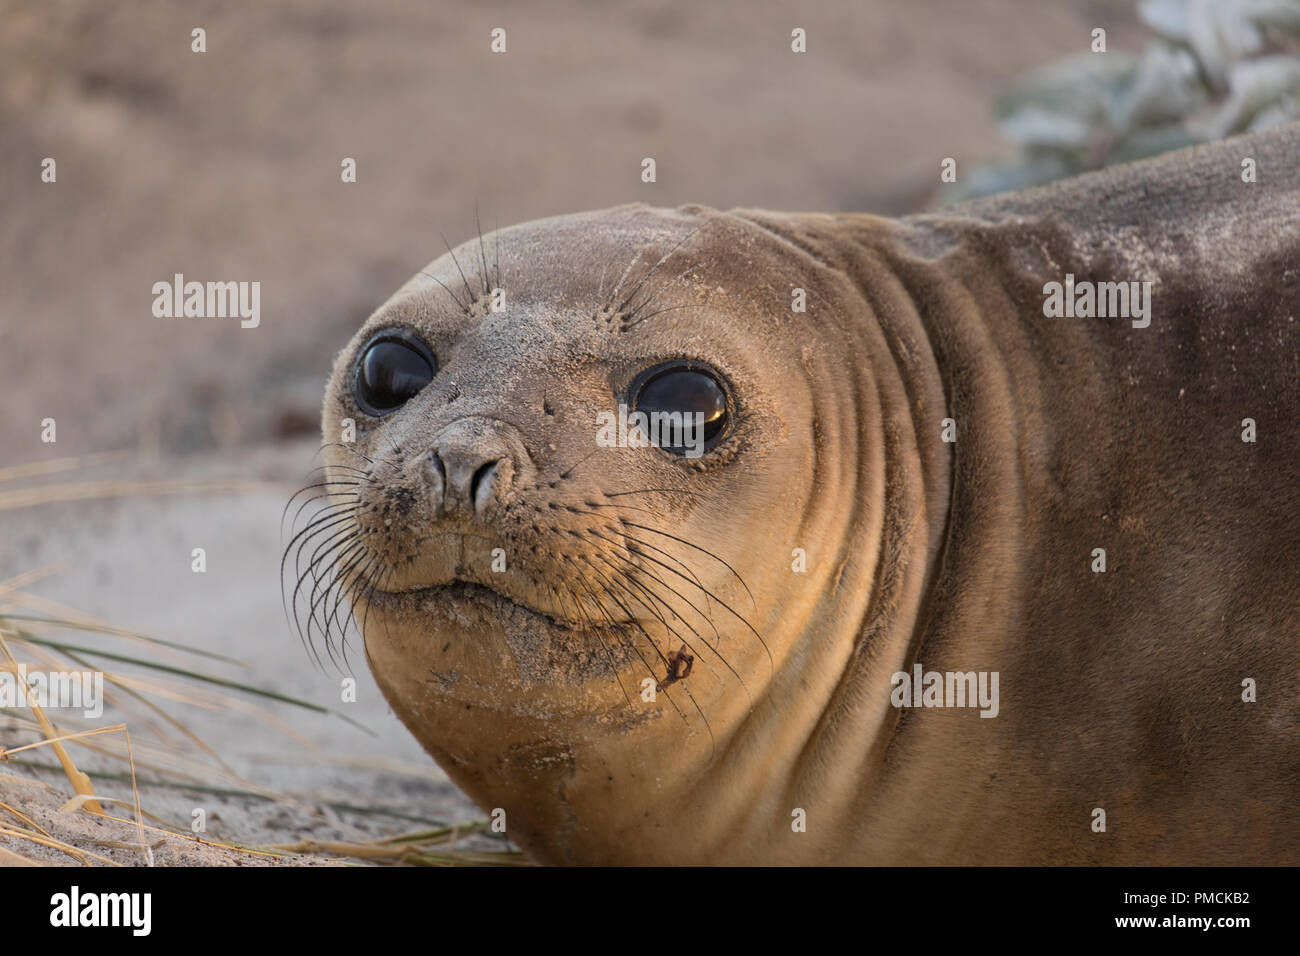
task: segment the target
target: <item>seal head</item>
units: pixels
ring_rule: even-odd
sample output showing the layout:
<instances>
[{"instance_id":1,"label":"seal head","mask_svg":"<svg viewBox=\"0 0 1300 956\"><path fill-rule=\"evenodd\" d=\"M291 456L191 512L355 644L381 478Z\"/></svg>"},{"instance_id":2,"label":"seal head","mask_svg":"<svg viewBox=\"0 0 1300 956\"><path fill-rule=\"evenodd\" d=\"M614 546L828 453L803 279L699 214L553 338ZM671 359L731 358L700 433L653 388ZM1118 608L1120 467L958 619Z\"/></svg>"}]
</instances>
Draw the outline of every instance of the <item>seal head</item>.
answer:
<instances>
[{"instance_id":1,"label":"seal head","mask_svg":"<svg viewBox=\"0 0 1300 956\"><path fill-rule=\"evenodd\" d=\"M790 774L820 754L794 746L831 716L818 707L790 707L792 699L862 698L860 710L837 731L864 734L857 760L872 761L877 729L889 725L889 675L904 665L913 619L944 525L947 447L920 440L917 420L941 415L942 387L915 314L904 310L877 322L847 273L753 219L694 206L668 212L638 205L526 224L456 250L427 267L374 314L338 358L324 409L324 433L334 443L355 422L355 444L329 446L330 476L340 497L330 565L353 592L370 664L393 708L458 784L485 808L505 808L511 838L544 861L674 860L731 858L751 827L756 861L805 798L791 791ZM698 415L703 430L652 443L622 421L638 413ZM816 304L815 326L791 305L799 295Z\"/></svg>"}]
</instances>

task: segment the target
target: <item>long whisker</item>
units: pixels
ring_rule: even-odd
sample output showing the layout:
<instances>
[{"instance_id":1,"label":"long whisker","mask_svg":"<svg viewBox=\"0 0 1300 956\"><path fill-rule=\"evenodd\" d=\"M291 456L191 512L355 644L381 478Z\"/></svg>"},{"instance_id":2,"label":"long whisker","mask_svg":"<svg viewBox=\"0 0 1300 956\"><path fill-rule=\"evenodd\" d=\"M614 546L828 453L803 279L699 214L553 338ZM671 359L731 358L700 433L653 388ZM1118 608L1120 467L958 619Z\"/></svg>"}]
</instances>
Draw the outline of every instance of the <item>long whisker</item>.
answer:
<instances>
[{"instance_id":1,"label":"long whisker","mask_svg":"<svg viewBox=\"0 0 1300 956\"><path fill-rule=\"evenodd\" d=\"M647 548L673 561L691 575L692 580L700 590L705 591L693 569L688 565L666 550L659 548L616 528L609 527L618 535L633 543L634 547L628 546L629 552L636 554L640 548Z\"/></svg>"},{"instance_id":2,"label":"long whisker","mask_svg":"<svg viewBox=\"0 0 1300 956\"><path fill-rule=\"evenodd\" d=\"M645 574L659 585L668 589L704 618L714 630L716 640L720 643L720 637L711 619L697 608L687 599L661 579L658 575L639 567L620 555L616 555L630 565L630 572L620 572L615 568L616 573L627 574L626 581L634 584L661 604L710 649L728 671L733 675L744 691L749 702L749 710L753 710L753 699L746 682L721 652L717 645L709 645L696 629L660 596L656 594L636 579L636 574ZM671 632L700 659L716 678L717 674L708 662L708 658L704 656L688 641L659 615L655 614L665 628ZM641 604L654 613L642 600Z\"/></svg>"},{"instance_id":3,"label":"long whisker","mask_svg":"<svg viewBox=\"0 0 1300 956\"><path fill-rule=\"evenodd\" d=\"M291 526L296 525L302 513L310 504L322 501L326 502L322 507L357 505L360 499L357 491L342 491L321 494L304 501L295 513ZM343 499L338 501L329 501L335 498Z\"/></svg>"},{"instance_id":4,"label":"long whisker","mask_svg":"<svg viewBox=\"0 0 1300 956\"><path fill-rule=\"evenodd\" d=\"M329 487L337 487L358 486L361 482L348 482L322 482L307 486L294 493L286 503L280 519L281 537L284 532L284 523L288 510L299 496L313 490ZM314 502L334 497L343 497L357 493L344 491L323 493L307 497L295 513L294 520L295 524L304 508Z\"/></svg>"},{"instance_id":5,"label":"long whisker","mask_svg":"<svg viewBox=\"0 0 1300 956\"><path fill-rule=\"evenodd\" d=\"M622 569L613 564L603 555L596 555L608 565L615 575L613 583L621 589L659 621L666 631L677 637L682 644L698 655L694 646L672 626L664 616L651 604L646 604L645 597L662 606L698 639L708 646L708 642L699 633L681 614L659 595L650 590L646 585L631 575L631 571L635 571L635 565L630 569ZM719 676L708 662L707 658L699 655L715 678ZM714 647L710 647L725 665L726 662Z\"/></svg>"},{"instance_id":6,"label":"long whisker","mask_svg":"<svg viewBox=\"0 0 1300 956\"><path fill-rule=\"evenodd\" d=\"M495 273L495 283L498 288L502 287L502 275L500 265L500 242L501 234L498 220L494 219L495 255L495 261L494 265Z\"/></svg>"},{"instance_id":7,"label":"long whisker","mask_svg":"<svg viewBox=\"0 0 1300 956\"><path fill-rule=\"evenodd\" d=\"M292 598L292 606L296 616L299 610L298 596L304 586L311 582L311 587L304 596L304 600L307 604L305 615L306 620L305 635L303 631L303 622L299 620L300 635L310 642L315 616L315 605L312 597L320 587L323 579L320 568L313 562L299 576ZM336 544L333 538L328 540L331 550L328 554L332 554L335 548L345 548L349 546L354 536L350 535Z\"/></svg>"},{"instance_id":8,"label":"long whisker","mask_svg":"<svg viewBox=\"0 0 1300 956\"><path fill-rule=\"evenodd\" d=\"M280 571L282 580L290 553L294 548L295 543L306 536L308 539L325 526L331 519L346 517L352 513L354 506L348 503L332 503L323 507L320 512L311 519L306 526L293 537L286 546L282 555ZM295 557L295 574L300 570L300 564ZM298 548L297 555L301 555L301 547Z\"/></svg>"},{"instance_id":9,"label":"long whisker","mask_svg":"<svg viewBox=\"0 0 1300 956\"><path fill-rule=\"evenodd\" d=\"M338 613L346 599L348 590L360 572L360 566L374 561L377 557L359 544L356 549L348 559L346 565L337 572L329 589L335 594L324 628L327 641L336 621L340 629L341 640L346 644L347 623L345 618L339 618Z\"/></svg>"},{"instance_id":10,"label":"long whisker","mask_svg":"<svg viewBox=\"0 0 1300 956\"><path fill-rule=\"evenodd\" d=\"M423 270L419 270L419 274L423 275L433 280L454 300L462 313L469 313L469 307L447 286L439 279L435 276Z\"/></svg>"},{"instance_id":11,"label":"long whisker","mask_svg":"<svg viewBox=\"0 0 1300 956\"><path fill-rule=\"evenodd\" d=\"M478 202L475 200L474 208L475 210L475 220L479 243L482 268L481 278L483 283L483 295L489 295L491 291L489 281L488 268L481 224L479 214Z\"/></svg>"},{"instance_id":12,"label":"long whisker","mask_svg":"<svg viewBox=\"0 0 1300 956\"><path fill-rule=\"evenodd\" d=\"M623 694L629 707L633 706L631 697L621 679L619 666L610 649L598 634L596 640L609 662L612 676ZM573 604L578 616L575 620L580 620L586 628L593 631L597 629L595 624L582 606L581 601L574 597ZM555 597L558 605L563 609L564 605L562 592L553 586L548 589Z\"/></svg>"},{"instance_id":13,"label":"long whisker","mask_svg":"<svg viewBox=\"0 0 1300 956\"><path fill-rule=\"evenodd\" d=\"M606 595L617 604L632 621L632 625L648 639L663 662L668 673L672 674L673 664L663 654L644 629L636 621L633 613L618 597L613 591L607 588ZM702 720L710 737L711 746L710 761L716 749L716 744L710 724L707 717L687 686L683 684L678 684L686 694ZM661 687L661 691L679 713L684 721L685 717L665 687ZM675 630L665 624L668 629L677 636L685 646L691 646ZM661 683L656 679L656 685ZM651 673L652 679L655 674Z\"/></svg>"},{"instance_id":14,"label":"long whisker","mask_svg":"<svg viewBox=\"0 0 1300 956\"><path fill-rule=\"evenodd\" d=\"M620 312L627 306L647 280L670 258L687 242L711 221L706 220L692 229L666 253L644 274L618 308Z\"/></svg>"},{"instance_id":15,"label":"long whisker","mask_svg":"<svg viewBox=\"0 0 1300 956\"><path fill-rule=\"evenodd\" d=\"M606 595L623 609L629 619L628 626L641 633L664 664L666 669L671 669L671 665L650 636L635 620L634 615L610 592L606 590ZM653 669L634 641L629 641L623 645L630 648L642 662L650 678L658 682ZM617 624L604 608L602 602L592 594L595 605L609 620L612 625L617 629ZM687 721L685 715L669 694L665 692L665 696L683 721Z\"/></svg>"},{"instance_id":16,"label":"long whisker","mask_svg":"<svg viewBox=\"0 0 1300 956\"><path fill-rule=\"evenodd\" d=\"M653 576L655 581L679 597L693 610L709 623L715 635L715 644L720 642L721 636L709 615L702 611L686 598L656 575ZM686 580L707 596L710 592L699 583L697 579L693 581L680 573L648 555L642 554L638 556L651 561L671 571ZM626 562L632 570L645 570L634 562L620 554L616 550L614 554ZM592 535L618 549L619 543L604 537L593 530Z\"/></svg>"},{"instance_id":17,"label":"long whisker","mask_svg":"<svg viewBox=\"0 0 1300 956\"><path fill-rule=\"evenodd\" d=\"M315 582L307 599L309 603L307 611L308 620L307 635L309 640L313 625L318 625L322 637L328 649L331 645L330 638L331 633L329 619L325 614L330 596L341 579L340 562L350 563L355 555L361 552L363 547L353 534L331 548L330 559L324 568L319 568L313 563L312 575Z\"/></svg>"},{"instance_id":18,"label":"long whisker","mask_svg":"<svg viewBox=\"0 0 1300 956\"><path fill-rule=\"evenodd\" d=\"M662 530L628 521L622 521L625 525L643 530L669 538L700 552L716 560L732 574L746 591L756 610L757 606L752 593L744 580L729 563L709 550L684 539Z\"/></svg>"},{"instance_id":19,"label":"long whisker","mask_svg":"<svg viewBox=\"0 0 1300 956\"><path fill-rule=\"evenodd\" d=\"M699 308L694 304L684 304L660 309L640 317L635 321L623 323L622 328L625 331L661 314L691 308Z\"/></svg>"},{"instance_id":20,"label":"long whisker","mask_svg":"<svg viewBox=\"0 0 1300 956\"><path fill-rule=\"evenodd\" d=\"M466 293L469 302L473 302L475 298L473 291L469 284L464 272L455 256L451 246L447 241L445 236L439 231L439 235L447 249L447 251L461 277Z\"/></svg>"},{"instance_id":21,"label":"long whisker","mask_svg":"<svg viewBox=\"0 0 1300 956\"><path fill-rule=\"evenodd\" d=\"M304 570L301 563L302 548L318 534L328 534L326 541L331 542L337 540L331 529L338 526L356 520L354 515L350 509L346 514L332 516L330 520L319 527L299 544L294 557L294 573L298 575L297 582L288 600L288 607L296 609L298 597L307 577L312 574L313 568L311 564ZM282 561L282 579L284 567L288 554L287 549Z\"/></svg>"},{"instance_id":22,"label":"long whisker","mask_svg":"<svg viewBox=\"0 0 1300 956\"><path fill-rule=\"evenodd\" d=\"M318 455L327 448L337 448L351 453L362 459L372 466L378 462L389 463L379 459L373 459L368 457L356 449L350 444L342 442L327 442L322 444L315 454Z\"/></svg>"},{"instance_id":23,"label":"long whisker","mask_svg":"<svg viewBox=\"0 0 1300 956\"><path fill-rule=\"evenodd\" d=\"M696 495L702 497L707 497L700 492L684 489L660 488L647 488L642 489L610 493L602 492L605 497L611 498L634 494L641 494L657 492L679 494Z\"/></svg>"},{"instance_id":24,"label":"long whisker","mask_svg":"<svg viewBox=\"0 0 1300 956\"><path fill-rule=\"evenodd\" d=\"M639 261L645 249L638 249L625 268L617 283L611 291L609 298L603 305L603 308L612 309L614 300L618 297L619 292L628 275Z\"/></svg>"},{"instance_id":25,"label":"long whisker","mask_svg":"<svg viewBox=\"0 0 1300 956\"><path fill-rule=\"evenodd\" d=\"M650 291L626 314L625 319L629 320L633 318L643 309L653 302L666 289L698 268L697 264L692 264L674 276L659 283L654 289ZM637 290L635 288L622 305L625 310L632 302Z\"/></svg>"},{"instance_id":26,"label":"long whisker","mask_svg":"<svg viewBox=\"0 0 1300 956\"><path fill-rule=\"evenodd\" d=\"M762 645L769 660L769 665L774 669L774 662L770 649L761 635L750 622L736 611L725 601L673 568L648 555L641 556L657 564L691 584L709 596L747 628ZM753 597L743 579L722 559L707 550L681 538L648 526L637 524L619 519L624 524L668 537L714 558L730 570L745 588L753 602ZM592 512L579 512L596 515Z\"/></svg>"}]
</instances>

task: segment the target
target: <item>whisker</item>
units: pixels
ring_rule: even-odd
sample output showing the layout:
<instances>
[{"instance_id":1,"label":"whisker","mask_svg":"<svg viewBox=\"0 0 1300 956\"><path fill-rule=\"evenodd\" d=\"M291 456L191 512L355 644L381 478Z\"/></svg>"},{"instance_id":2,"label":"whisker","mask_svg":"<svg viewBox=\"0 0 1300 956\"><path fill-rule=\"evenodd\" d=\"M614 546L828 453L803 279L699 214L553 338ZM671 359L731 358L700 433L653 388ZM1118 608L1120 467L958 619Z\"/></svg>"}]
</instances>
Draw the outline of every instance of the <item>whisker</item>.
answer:
<instances>
[{"instance_id":1,"label":"whisker","mask_svg":"<svg viewBox=\"0 0 1300 956\"><path fill-rule=\"evenodd\" d=\"M284 531L284 523L288 510L299 496L309 491L320 488L335 486L344 487L350 485L359 485L359 482L321 482L303 488L294 493L286 503L280 519L280 532L282 538ZM331 492L309 496L300 506L294 517L295 524L302 511L313 502L334 497L339 497L357 494L354 492Z\"/></svg>"},{"instance_id":2,"label":"whisker","mask_svg":"<svg viewBox=\"0 0 1300 956\"><path fill-rule=\"evenodd\" d=\"M665 582L655 576L655 581L676 594L693 610L709 623L714 632L716 641L720 642L721 637L709 615L699 610L695 605ZM674 569L670 568L648 555L638 555L648 560L652 561L669 570L686 580L707 596L710 592L697 580L692 581ZM592 535L619 549L619 543L602 536L593 530ZM615 551L616 555L627 562L632 569L641 570L639 565Z\"/></svg>"},{"instance_id":3,"label":"whisker","mask_svg":"<svg viewBox=\"0 0 1300 956\"><path fill-rule=\"evenodd\" d=\"M691 542L659 529L626 521L622 523L630 526L669 538L711 557L725 567L737 580L746 591L756 610L757 606L752 593L744 580L734 568L722 558L710 551Z\"/></svg>"},{"instance_id":4,"label":"whisker","mask_svg":"<svg viewBox=\"0 0 1300 956\"><path fill-rule=\"evenodd\" d=\"M447 249L448 253L461 277L466 293L469 302L472 303L475 298L473 291L468 282L464 272L455 256L451 246L447 241L445 236L439 231L439 235Z\"/></svg>"},{"instance_id":5,"label":"whisker","mask_svg":"<svg viewBox=\"0 0 1300 956\"><path fill-rule=\"evenodd\" d=\"M641 556L657 564L691 584L714 600L721 607L743 624L755 637L763 647L769 660L770 667L774 669L774 662L770 649L761 635L750 622L714 593L702 587L679 572L648 555ZM624 524L667 537L712 557L731 571L745 588L753 602L753 597L743 580L724 560L701 547L669 533L653 528L620 519ZM595 513L578 511L578 513L593 514Z\"/></svg>"},{"instance_id":6,"label":"whisker","mask_svg":"<svg viewBox=\"0 0 1300 956\"><path fill-rule=\"evenodd\" d=\"M310 536L304 539L295 552L294 563L294 572L297 576L297 582L288 600L288 607L296 610L298 598L307 576L313 574L313 566L310 562L305 570L301 565L301 554L304 546L317 534L328 533L326 543L331 543L339 540L330 529L340 524L354 520L354 516L350 513L336 517L330 524L319 528ZM282 581L284 563L288 556L287 550L285 555L282 559Z\"/></svg>"},{"instance_id":7,"label":"whisker","mask_svg":"<svg viewBox=\"0 0 1300 956\"><path fill-rule=\"evenodd\" d=\"M488 268L480 219L477 198L474 205L476 227L478 235L482 268L481 276L483 284L483 293L485 296L490 294L491 290L489 283Z\"/></svg>"},{"instance_id":8,"label":"whisker","mask_svg":"<svg viewBox=\"0 0 1300 956\"><path fill-rule=\"evenodd\" d=\"M699 308L694 304L686 304L660 309L643 316L632 322L624 322L621 328L625 331L661 314L691 308Z\"/></svg>"},{"instance_id":9,"label":"whisker","mask_svg":"<svg viewBox=\"0 0 1300 956\"><path fill-rule=\"evenodd\" d=\"M619 307L619 311L623 310L650 277L689 240L708 224L711 220L706 220L692 229L666 253L644 274Z\"/></svg>"},{"instance_id":10,"label":"whisker","mask_svg":"<svg viewBox=\"0 0 1300 956\"><path fill-rule=\"evenodd\" d=\"M338 448L351 453L364 460L370 465L374 465L377 461L368 457L356 449L350 444L342 442L325 442L320 447L315 454L318 455L327 448Z\"/></svg>"},{"instance_id":11,"label":"whisker","mask_svg":"<svg viewBox=\"0 0 1300 956\"><path fill-rule=\"evenodd\" d=\"M363 547L354 534L331 546L330 557L324 568L319 568L315 563L309 568L314 583L306 599L308 603L307 614L308 621L307 634L309 640L312 629L317 623L318 608L320 617L318 626L323 639L328 643L330 636L329 620L325 615L325 608L331 594L339 580L339 562L351 562L354 555L361 551Z\"/></svg>"},{"instance_id":12,"label":"whisker","mask_svg":"<svg viewBox=\"0 0 1300 956\"><path fill-rule=\"evenodd\" d=\"M294 547L295 542L329 519L344 516L351 513L353 506L338 503L325 506L322 510L323 514L314 516L307 526L297 533L286 546L283 553L280 568L280 575L283 582L286 566L290 552ZM300 570L300 565L295 558L295 574ZM301 547L297 553L301 554Z\"/></svg>"},{"instance_id":13,"label":"whisker","mask_svg":"<svg viewBox=\"0 0 1300 956\"><path fill-rule=\"evenodd\" d=\"M606 595L623 609L630 619L628 625L642 634L655 652L663 662L666 669L671 669L671 665L650 636L639 624L635 622L634 615L611 593L606 590ZM645 667L650 678L659 683L653 669L634 641L629 641L623 644L635 653ZM599 600L593 593L594 605L606 616L616 633L619 633L617 625ZM669 694L665 691L664 695L684 722L686 721L685 715Z\"/></svg>"},{"instance_id":14,"label":"whisker","mask_svg":"<svg viewBox=\"0 0 1300 956\"><path fill-rule=\"evenodd\" d=\"M615 593L607 588L606 595L617 604L631 620L632 625L646 637L664 664L667 673L671 676L673 669L673 663L666 658L645 630L635 619L633 612L619 599ZM688 687L684 684L678 684L690 700L703 722L710 737L711 747L710 760L712 760L716 745L711 727L707 717ZM651 670L650 676L654 679L659 690L673 705L681 718L686 721L685 715L677 705L668 691L666 686L662 686ZM678 634L678 638L686 646L691 646ZM665 624L668 629L675 634L675 630Z\"/></svg>"},{"instance_id":15,"label":"whisker","mask_svg":"<svg viewBox=\"0 0 1300 956\"><path fill-rule=\"evenodd\" d=\"M685 489L657 488L648 488L628 491L610 493L602 492L605 497L611 498L634 494L642 494L656 492L679 494L693 494L702 497L707 497L701 493Z\"/></svg>"},{"instance_id":16,"label":"whisker","mask_svg":"<svg viewBox=\"0 0 1300 956\"><path fill-rule=\"evenodd\" d=\"M651 303L666 289L698 268L697 264L693 263L670 279L666 279L645 295L640 302L633 307L626 317L630 319L635 317L638 312L646 307ZM638 289L634 289L629 295L623 304L622 308L626 309L631 303Z\"/></svg>"},{"instance_id":17,"label":"whisker","mask_svg":"<svg viewBox=\"0 0 1300 956\"><path fill-rule=\"evenodd\" d=\"M601 637L597 635L595 640L605 654L610 664L611 674L624 696L629 707L633 706L632 700L619 675L620 668L612 652ZM575 597L573 603L578 615L576 619L581 621L585 627L591 630L597 629L595 624L583 608L581 602ZM562 591L552 585L549 589L554 596L558 605L563 609Z\"/></svg>"},{"instance_id":18,"label":"whisker","mask_svg":"<svg viewBox=\"0 0 1300 956\"><path fill-rule=\"evenodd\" d=\"M596 555L606 563L617 576L613 582L658 620L663 627L703 661L715 678L719 676L703 655L699 655L694 646L673 627L653 606L646 604L644 598L632 590L630 586L635 586L639 591L661 605L670 613L698 639L708 646L707 640L674 608L660 596L651 591L646 585L630 576L629 572L615 566L603 555ZM714 647L710 647L725 665L726 662Z\"/></svg>"},{"instance_id":19,"label":"whisker","mask_svg":"<svg viewBox=\"0 0 1300 956\"><path fill-rule=\"evenodd\" d=\"M466 304L462 302L458 296L437 277L423 270L419 270L419 274L426 276L436 282L456 303L462 313L468 314L470 310Z\"/></svg>"},{"instance_id":20,"label":"whisker","mask_svg":"<svg viewBox=\"0 0 1300 956\"><path fill-rule=\"evenodd\" d=\"M616 285L611 291L609 299L603 304L602 308L612 308L614 299L616 299L621 288L629 273L639 261L641 256L645 250L643 248L638 250L625 268Z\"/></svg>"},{"instance_id":21,"label":"whisker","mask_svg":"<svg viewBox=\"0 0 1300 956\"><path fill-rule=\"evenodd\" d=\"M347 619L338 617L339 611L348 597L348 591L364 574L365 566L374 562L378 556L364 549L350 560L347 566L341 570L334 586L335 596L329 617L326 621L326 633L328 634L335 621L339 624L341 635L347 635Z\"/></svg>"}]
</instances>

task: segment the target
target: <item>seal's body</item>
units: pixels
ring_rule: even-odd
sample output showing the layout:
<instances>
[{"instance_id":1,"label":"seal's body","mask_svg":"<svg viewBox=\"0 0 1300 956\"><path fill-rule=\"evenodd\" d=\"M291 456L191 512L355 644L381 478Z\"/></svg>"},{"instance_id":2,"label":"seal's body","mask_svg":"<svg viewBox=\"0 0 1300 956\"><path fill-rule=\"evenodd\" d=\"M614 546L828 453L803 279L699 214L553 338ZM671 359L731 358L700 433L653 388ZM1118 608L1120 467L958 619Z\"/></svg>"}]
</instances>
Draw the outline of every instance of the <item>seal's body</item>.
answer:
<instances>
[{"instance_id":1,"label":"seal's body","mask_svg":"<svg viewBox=\"0 0 1300 956\"><path fill-rule=\"evenodd\" d=\"M357 442L328 452L342 502L332 534L373 671L398 716L480 807L505 809L509 836L540 861L600 863L1300 863L1300 456L1300 131L1292 127L913 219L629 207L521 225L436 261L375 313L339 358L323 412L327 442L352 418ZM704 400L715 432L701 454L601 439L600 414L666 394L692 410ZM1259 182L1242 182L1244 158L1255 160Z\"/></svg>"}]
</instances>

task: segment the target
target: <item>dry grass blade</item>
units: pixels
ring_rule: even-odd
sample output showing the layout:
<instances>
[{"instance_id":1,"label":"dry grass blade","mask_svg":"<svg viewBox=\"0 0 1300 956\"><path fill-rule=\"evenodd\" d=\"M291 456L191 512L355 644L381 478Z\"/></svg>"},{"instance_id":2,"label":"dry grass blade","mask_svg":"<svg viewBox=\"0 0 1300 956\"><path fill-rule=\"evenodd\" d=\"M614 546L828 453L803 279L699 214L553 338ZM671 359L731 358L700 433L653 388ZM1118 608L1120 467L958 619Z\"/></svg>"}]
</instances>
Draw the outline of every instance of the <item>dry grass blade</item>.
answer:
<instances>
[{"instance_id":1,"label":"dry grass blade","mask_svg":"<svg viewBox=\"0 0 1300 956\"><path fill-rule=\"evenodd\" d=\"M203 649L109 626L93 621L35 615L17 614L10 612L2 615L4 620L16 622L31 623L74 630L85 631L142 642L147 644L242 667L249 666L243 661ZM19 592L11 596L17 600L26 597Z\"/></svg>"},{"instance_id":2,"label":"dry grass blade","mask_svg":"<svg viewBox=\"0 0 1300 956\"><path fill-rule=\"evenodd\" d=\"M43 475L75 469L93 467L103 464L124 460L129 456L125 452L108 452L93 455L55 459L43 462L35 462L22 465L0 468L0 482Z\"/></svg>"},{"instance_id":3,"label":"dry grass blade","mask_svg":"<svg viewBox=\"0 0 1300 956\"><path fill-rule=\"evenodd\" d=\"M9 866L42 866L36 861L10 850L0 847L0 865Z\"/></svg>"},{"instance_id":4,"label":"dry grass blade","mask_svg":"<svg viewBox=\"0 0 1300 956\"><path fill-rule=\"evenodd\" d=\"M52 740L52 746L61 765L77 793L93 795L94 789L88 776L76 768L71 758L60 742ZM25 699L39 722L47 740L58 736L54 726L36 700L30 695L28 686L20 683ZM6 670L10 670L16 676L20 673L18 664L12 653L4 636L0 633L0 648L9 664ZM97 802L89 801L85 807L89 812L102 813L102 809Z\"/></svg>"},{"instance_id":5,"label":"dry grass blade","mask_svg":"<svg viewBox=\"0 0 1300 956\"><path fill-rule=\"evenodd\" d=\"M51 837L47 837L27 830L18 829L0 824L0 835L28 841L55 849L72 856L84 865L88 863L88 858L92 858L107 865L116 866L121 865L110 859Z\"/></svg>"},{"instance_id":6,"label":"dry grass blade","mask_svg":"<svg viewBox=\"0 0 1300 956\"><path fill-rule=\"evenodd\" d=\"M50 836L49 832L42 827L28 815L3 802L0 802L0 808L14 816L22 823L31 828L40 831L43 835Z\"/></svg>"},{"instance_id":7,"label":"dry grass blade","mask_svg":"<svg viewBox=\"0 0 1300 956\"><path fill-rule=\"evenodd\" d=\"M15 636L28 643L57 650L69 656L79 654L132 664L152 670L184 677L200 682L235 690L324 714L332 712L328 708L286 695L262 689L239 681L217 677L186 668L177 667L144 658L119 654L94 648L43 639L23 630L18 630ZM355 724L347 715L338 714L344 719Z\"/></svg>"},{"instance_id":8,"label":"dry grass blade","mask_svg":"<svg viewBox=\"0 0 1300 956\"><path fill-rule=\"evenodd\" d=\"M137 824L140 828L140 844L144 847L143 817L140 804L138 787L135 777L135 766L129 730L123 722L112 726L56 736L47 735L46 739L27 745L6 750L0 747L0 759L7 759L14 754L41 746L50 746L59 751L63 742L107 733L121 732L125 737L129 764L131 768L132 786ZM103 816L107 816L86 775L82 772L80 776L90 790L78 790L78 794L61 807L62 811L68 812L85 807L87 811ZM145 853L148 863L152 866L152 856L146 848Z\"/></svg>"},{"instance_id":9,"label":"dry grass blade","mask_svg":"<svg viewBox=\"0 0 1300 956\"><path fill-rule=\"evenodd\" d=\"M283 485L239 479L187 479L183 480L110 480L94 482L68 483L0 492L0 511L64 502L114 498L147 496L281 494L284 490Z\"/></svg>"},{"instance_id":10,"label":"dry grass blade","mask_svg":"<svg viewBox=\"0 0 1300 956\"><path fill-rule=\"evenodd\" d=\"M307 854L322 853L377 863L399 865L444 866L527 866L531 864L522 852L514 850L497 851L479 850L438 852L428 848L446 843L445 836L436 839L393 842L392 838L365 842L303 840L290 844L274 845L266 849L290 853ZM476 833L487 826L485 821L467 827Z\"/></svg>"}]
</instances>

